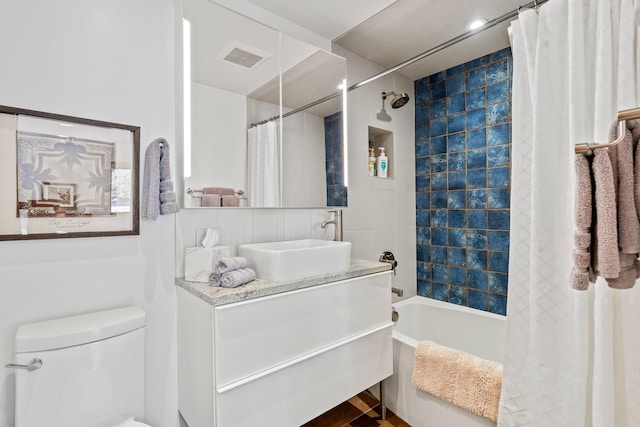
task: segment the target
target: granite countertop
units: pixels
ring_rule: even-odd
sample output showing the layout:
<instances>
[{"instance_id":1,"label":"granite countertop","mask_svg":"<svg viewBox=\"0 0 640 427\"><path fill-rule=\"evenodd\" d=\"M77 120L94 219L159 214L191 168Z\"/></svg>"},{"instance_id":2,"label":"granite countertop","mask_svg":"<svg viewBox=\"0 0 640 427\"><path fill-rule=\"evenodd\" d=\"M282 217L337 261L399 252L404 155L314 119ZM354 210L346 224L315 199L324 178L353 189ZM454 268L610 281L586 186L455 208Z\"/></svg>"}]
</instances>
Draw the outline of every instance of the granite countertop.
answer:
<instances>
[{"instance_id":1,"label":"granite countertop","mask_svg":"<svg viewBox=\"0 0 640 427\"><path fill-rule=\"evenodd\" d=\"M206 302L214 306L232 303L290 291L324 284L391 270L391 264L365 260L352 259L349 271L327 275L311 277L289 282L274 282L258 279L235 288L227 288L216 286L211 286L207 283L186 281L182 278L176 278L176 284Z\"/></svg>"}]
</instances>

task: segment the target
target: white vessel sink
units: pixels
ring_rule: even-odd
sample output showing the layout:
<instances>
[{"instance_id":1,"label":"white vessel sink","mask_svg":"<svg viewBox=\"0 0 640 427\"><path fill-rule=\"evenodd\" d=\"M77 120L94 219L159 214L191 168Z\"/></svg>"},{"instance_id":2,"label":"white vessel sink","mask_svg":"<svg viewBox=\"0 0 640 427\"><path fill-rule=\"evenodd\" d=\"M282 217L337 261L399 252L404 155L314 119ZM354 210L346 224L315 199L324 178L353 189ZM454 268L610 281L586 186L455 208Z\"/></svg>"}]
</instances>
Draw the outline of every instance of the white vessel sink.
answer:
<instances>
[{"instance_id":1,"label":"white vessel sink","mask_svg":"<svg viewBox=\"0 0 640 427\"><path fill-rule=\"evenodd\" d=\"M247 258L249 266L255 270L257 278L277 282L287 282L309 277L330 274L347 271L350 265L351 243L310 239L300 240L238 245L238 255Z\"/></svg>"}]
</instances>

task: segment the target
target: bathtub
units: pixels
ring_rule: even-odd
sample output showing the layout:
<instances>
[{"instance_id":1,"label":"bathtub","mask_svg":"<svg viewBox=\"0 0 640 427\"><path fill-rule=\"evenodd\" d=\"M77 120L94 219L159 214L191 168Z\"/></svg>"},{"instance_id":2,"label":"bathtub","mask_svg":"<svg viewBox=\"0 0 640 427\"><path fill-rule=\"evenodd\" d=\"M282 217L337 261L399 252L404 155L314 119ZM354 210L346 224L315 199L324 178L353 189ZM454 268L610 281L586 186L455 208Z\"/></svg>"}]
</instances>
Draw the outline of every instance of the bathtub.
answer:
<instances>
[{"instance_id":1,"label":"bathtub","mask_svg":"<svg viewBox=\"0 0 640 427\"><path fill-rule=\"evenodd\" d=\"M388 408L414 427L430 427L453 426L457 427L478 426L495 426L495 423L450 404L430 394L417 390L411 383L415 348L420 341L431 340L443 345L461 350L476 356L502 363L504 349L506 317L486 312L439 301L419 296L415 296L393 304L400 317L393 329L394 374L384 381L384 399Z\"/></svg>"}]
</instances>

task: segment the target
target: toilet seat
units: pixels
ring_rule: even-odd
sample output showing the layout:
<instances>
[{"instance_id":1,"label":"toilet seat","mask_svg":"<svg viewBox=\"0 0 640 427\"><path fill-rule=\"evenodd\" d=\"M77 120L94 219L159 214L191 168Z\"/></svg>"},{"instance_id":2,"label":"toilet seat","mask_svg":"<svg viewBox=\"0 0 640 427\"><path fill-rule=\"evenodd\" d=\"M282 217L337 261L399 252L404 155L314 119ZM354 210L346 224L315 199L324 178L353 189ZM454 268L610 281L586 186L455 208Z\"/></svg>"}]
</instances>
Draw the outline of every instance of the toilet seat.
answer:
<instances>
[{"instance_id":1,"label":"toilet seat","mask_svg":"<svg viewBox=\"0 0 640 427\"><path fill-rule=\"evenodd\" d=\"M133 419L129 419L127 420L114 426L115 427L152 427L147 424L140 422L136 421Z\"/></svg>"}]
</instances>

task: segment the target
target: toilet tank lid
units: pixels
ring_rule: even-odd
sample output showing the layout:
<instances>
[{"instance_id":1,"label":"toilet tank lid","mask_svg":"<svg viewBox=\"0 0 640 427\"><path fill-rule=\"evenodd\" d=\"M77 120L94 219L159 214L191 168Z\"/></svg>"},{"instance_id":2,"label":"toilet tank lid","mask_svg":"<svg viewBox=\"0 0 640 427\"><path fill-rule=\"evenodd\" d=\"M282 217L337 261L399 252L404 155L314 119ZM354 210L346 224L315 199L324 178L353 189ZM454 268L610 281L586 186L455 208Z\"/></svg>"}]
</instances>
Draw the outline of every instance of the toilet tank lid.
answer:
<instances>
[{"instance_id":1,"label":"toilet tank lid","mask_svg":"<svg viewBox=\"0 0 640 427\"><path fill-rule=\"evenodd\" d=\"M79 315L23 325L19 326L15 337L16 353L50 350L89 343L112 337L144 327L146 319L146 314L139 306L127 307Z\"/></svg>"}]
</instances>

